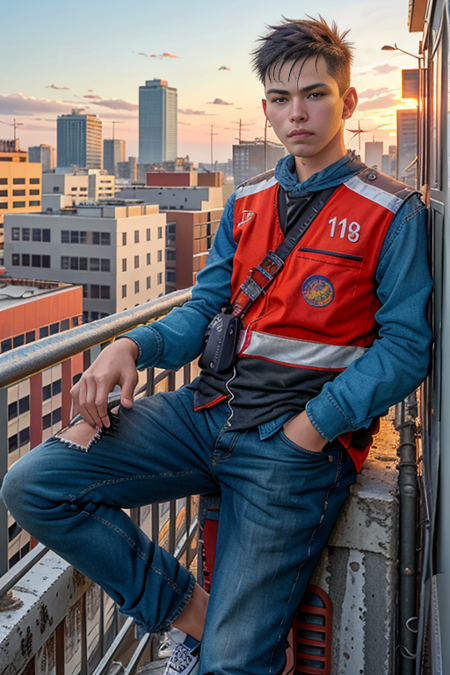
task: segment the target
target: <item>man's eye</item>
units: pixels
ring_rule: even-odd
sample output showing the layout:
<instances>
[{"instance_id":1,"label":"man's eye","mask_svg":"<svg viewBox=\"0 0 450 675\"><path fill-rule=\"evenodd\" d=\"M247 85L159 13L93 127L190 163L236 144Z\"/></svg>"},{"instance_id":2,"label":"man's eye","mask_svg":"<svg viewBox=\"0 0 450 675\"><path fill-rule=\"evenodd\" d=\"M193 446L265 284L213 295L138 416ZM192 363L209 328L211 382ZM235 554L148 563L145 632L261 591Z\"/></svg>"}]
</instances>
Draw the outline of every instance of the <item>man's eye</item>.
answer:
<instances>
[{"instance_id":1,"label":"man's eye","mask_svg":"<svg viewBox=\"0 0 450 675\"><path fill-rule=\"evenodd\" d=\"M313 92L308 96L311 98L317 99L320 98L325 95L321 92Z\"/></svg>"},{"instance_id":2,"label":"man's eye","mask_svg":"<svg viewBox=\"0 0 450 675\"><path fill-rule=\"evenodd\" d=\"M272 100L274 101L272 102L277 103L282 103L286 101L287 99L284 97L278 97Z\"/></svg>"}]
</instances>

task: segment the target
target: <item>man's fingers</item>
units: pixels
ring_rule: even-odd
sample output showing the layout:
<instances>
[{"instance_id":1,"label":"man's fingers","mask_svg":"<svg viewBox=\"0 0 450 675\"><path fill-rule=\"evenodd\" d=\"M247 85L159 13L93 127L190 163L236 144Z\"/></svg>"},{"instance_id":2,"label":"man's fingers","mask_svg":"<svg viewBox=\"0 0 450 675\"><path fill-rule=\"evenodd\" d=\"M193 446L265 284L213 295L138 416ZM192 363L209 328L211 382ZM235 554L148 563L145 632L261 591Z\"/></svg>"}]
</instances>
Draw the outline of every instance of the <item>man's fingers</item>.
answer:
<instances>
[{"instance_id":1,"label":"man's fingers","mask_svg":"<svg viewBox=\"0 0 450 675\"><path fill-rule=\"evenodd\" d=\"M108 427L110 426L110 422L108 414L107 404L109 391L103 387L102 388L98 387L96 394L95 405L97 413L100 419L103 426Z\"/></svg>"},{"instance_id":2,"label":"man's fingers","mask_svg":"<svg viewBox=\"0 0 450 675\"><path fill-rule=\"evenodd\" d=\"M93 404L92 384L89 382L90 378L86 378L80 380L79 398L78 402L80 413L86 422L95 429L96 428L101 425L101 420L95 418L92 408Z\"/></svg>"},{"instance_id":3,"label":"man's fingers","mask_svg":"<svg viewBox=\"0 0 450 675\"><path fill-rule=\"evenodd\" d=\"M130 408L133 406L133 395L137 380L136 370L134 369L132 376L128 375L124 380L122 385L121 394L121 403L123 407Z\"/></svg>"}]
</instances>

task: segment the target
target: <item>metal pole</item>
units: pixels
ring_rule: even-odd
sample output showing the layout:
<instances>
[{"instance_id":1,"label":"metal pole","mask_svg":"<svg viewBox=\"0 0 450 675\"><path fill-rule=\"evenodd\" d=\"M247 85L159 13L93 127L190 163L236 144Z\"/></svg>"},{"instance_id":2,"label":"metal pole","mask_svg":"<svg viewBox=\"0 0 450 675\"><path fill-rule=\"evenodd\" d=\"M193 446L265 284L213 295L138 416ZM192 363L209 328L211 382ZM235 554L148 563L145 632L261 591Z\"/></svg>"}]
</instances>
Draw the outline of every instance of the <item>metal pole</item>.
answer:
<instances>
[{"instance_id":1,"label":"metal pole","mask_svg":"<svg viewBox=\"0 0 450 675\"><path fill-rule=\"evenodd\" d=\"M399 633L400 675L414 675L415 669L416 634L417 609L416 604L416 550L417 496L418 492L417 479L417 452L415 434L415 420L405 410L405 404L403 401L401 411L401 421L398 427L400 431L400 444L398 452L400 458L399 469L400 530L399 553Z\"/></svg>"},{"instance_id":2,"label":"metal pole","mask_svg":"<svg viewBox=\"0 0 450 675\"><path fill-rule=\"evenodd\" d=\"M8 469L8 417L7 388L0 388L0 480L3 481ZM9 542L8 535L8 513L3 501L0 499L0 576L2 576L8 571L8 546Z\"/></svg>"}]
</instances>

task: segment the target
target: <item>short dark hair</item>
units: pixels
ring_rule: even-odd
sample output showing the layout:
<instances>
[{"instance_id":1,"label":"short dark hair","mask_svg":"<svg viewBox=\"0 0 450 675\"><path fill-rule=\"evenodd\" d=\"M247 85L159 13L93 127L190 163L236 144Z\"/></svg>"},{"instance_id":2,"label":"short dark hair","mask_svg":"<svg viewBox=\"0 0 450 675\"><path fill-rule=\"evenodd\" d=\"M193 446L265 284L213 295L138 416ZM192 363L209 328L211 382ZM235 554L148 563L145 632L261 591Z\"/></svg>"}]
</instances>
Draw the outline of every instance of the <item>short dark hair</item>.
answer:
<instances>
[{"instance_id":1,"label":"short dark hair","mask_svg":"<svg viewBox=\"0 0 450 675\"><path fill-rule=\"evenodd\" d=\"M283 18L283 23L273 26L268 26L269 33L259 38L260 45L252 52L252 65L264 85L266 76L275 80L279 77L281 69L286 62L293 61L295 65L298 61L313 57L317 60L321 55L326 62L329 75L335 79L338 85L340 94L343 95L350 85L350 70L353 58L352 53L352 43L344 39L349 31L340 33L335 22L329 26L320 15L318 19L292 20Z\"/></svg>"}]
</instances>

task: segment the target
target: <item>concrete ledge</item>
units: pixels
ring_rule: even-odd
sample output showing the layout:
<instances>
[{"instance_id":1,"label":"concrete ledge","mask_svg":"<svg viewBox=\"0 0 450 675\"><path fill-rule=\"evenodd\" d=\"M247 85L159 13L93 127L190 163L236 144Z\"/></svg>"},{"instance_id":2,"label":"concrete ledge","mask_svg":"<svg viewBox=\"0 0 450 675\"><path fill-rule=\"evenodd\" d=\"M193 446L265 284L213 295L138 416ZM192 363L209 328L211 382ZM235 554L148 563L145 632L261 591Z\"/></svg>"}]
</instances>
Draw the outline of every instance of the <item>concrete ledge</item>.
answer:
<instances>
[{"instance_id":1,"label":"concrete ledge","mask_svg":"<svg viewBox=\"0 0 450 675\"><path fill-rule=\"evenodd\" d=\"M399 510L397 496L398 473L396 469L397 457L393 451L391 447L372 450L372 458L367 461L354 486L311 580L329 594L333 607L332 672L341 675L391 675L394 671L394 660L397 588L397 559Z\"/></svg>"},{"instance_id":2,"label":"concrete ledge","mask_svg":"<svg viewBox=\"0 0 450 675\"><path fill-rule=\"evenodd\" d=\"M49 552L12 588L12 596L18 600L17 608L0 612L0 674L5 675L14 675L20 671L53 633L56 628L91 585L89 580L54 553Z\"/></svg>"}]
</instances>

